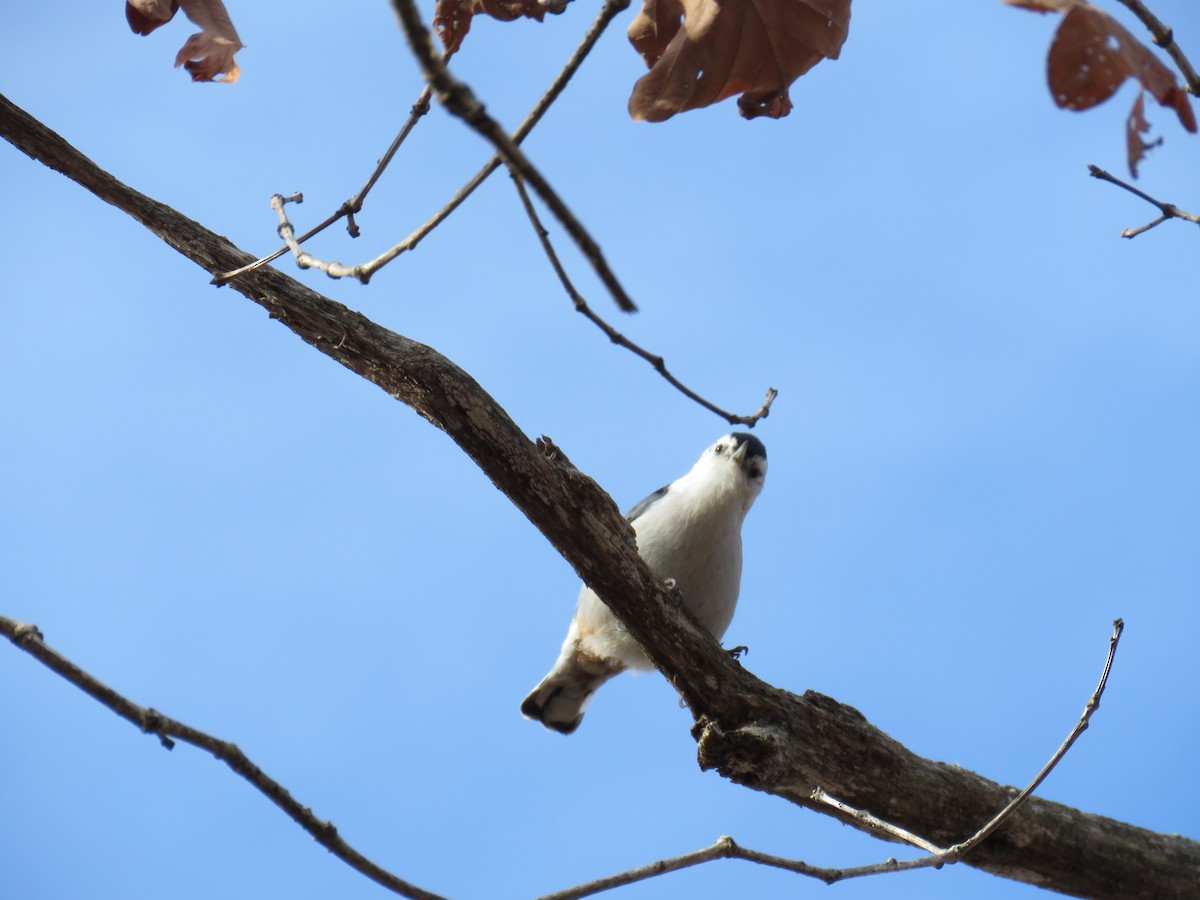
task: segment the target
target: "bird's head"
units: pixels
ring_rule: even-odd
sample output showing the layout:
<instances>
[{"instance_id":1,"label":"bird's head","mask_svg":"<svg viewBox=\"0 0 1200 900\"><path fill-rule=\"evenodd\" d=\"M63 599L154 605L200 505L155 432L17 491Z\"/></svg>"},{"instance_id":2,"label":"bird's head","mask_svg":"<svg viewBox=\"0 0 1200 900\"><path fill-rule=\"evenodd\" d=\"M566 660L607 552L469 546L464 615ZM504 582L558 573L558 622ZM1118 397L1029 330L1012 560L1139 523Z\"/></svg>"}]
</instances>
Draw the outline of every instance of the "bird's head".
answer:
<instances>
[{"instance_id":1,"label":"bird's head","mask_svg":"<svg viewBox=\"0 0 1200 900\"><path fill-rule=\"evenodd\" d=\"M732 492L742 499L743 515L762 489L767 469L766 449L763 442L753 435L745 432L734 432L719 439L705 451L690 474L698 480L710 485L721 493Z\"/></svg>"}]
</instances>

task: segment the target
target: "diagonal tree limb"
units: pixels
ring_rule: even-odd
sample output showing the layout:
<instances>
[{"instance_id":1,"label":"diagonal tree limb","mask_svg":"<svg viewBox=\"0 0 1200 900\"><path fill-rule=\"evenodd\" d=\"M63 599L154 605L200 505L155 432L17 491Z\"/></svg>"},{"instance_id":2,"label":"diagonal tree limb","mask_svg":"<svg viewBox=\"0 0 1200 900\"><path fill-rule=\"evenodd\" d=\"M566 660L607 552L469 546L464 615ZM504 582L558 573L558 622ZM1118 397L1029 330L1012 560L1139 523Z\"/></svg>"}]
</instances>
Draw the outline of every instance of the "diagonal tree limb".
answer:
<instances>
[{"instance_id":1,"label":"diagonal tree limb","mask_svg":"<svg viewBox=\"0 0 1200 900\"><path fill-rule=\"evenodd\" d=\"M592 310L571 281L549 239L549 234L540 219L520 175L512 172L512 178L523 207L550 263L577 311L598 327L614 344L624 347L650 364L665 380L688 398L732 424L742 424L751 428L768 415L772 404L778 393L776 389L769 388L764 402L756 412L750 415L737 415L718 407L686 386L669 372L662 356L651 353L628 339Z\"/></svg>"},{"instance_id":2,"label":"diagonal tree limb","mask_svg":"<svg viewBox=\"0 0 1200 900\"><path fill-rule=\"evenodd\" d=\"M857 710L815 692L797 695L762 682L746 670L681 606L638 556L632 531L610 498L545 438L533 444L489 394L459 367L433 349L388 330L266 266L237 280L232 286L316 349L382 388L446 433L529 519L619 617L692 708L700 765L743 785L830 813L810 797L818 785L858 808L885 811L891 822L941 845L953 844L1011 799L1011 790L964 769L921 758L869 723ZM965 860L967 865L1067 894L1110 900L1193 900L1200 866L1200 843L1177 835L1164 835L1034 797L995 834ZM0 134L16 147L124 211L212 275L251 262L251 255L175 210L124 185L31 116L0 95ZM856 821L833 814L856 828Z\"/></svg>"},{"instance_id":3,"label":"diagonal tree limb","mask_svg":"<svg viewBox=\"0 0 1200 900\"><path fill-rule=\"evenodd\" d=\"M340 835L332 823L318 819L311 810L296 801L289 791L253 763L235 744L221 740L161 714L153 709L140 706L86 672L44 643L43 637L36 627L0 616L0 633L52 670L146 733L155 734L166 749L172 750L176 739L208 752L250 783L290 817L324 847L356 871L398 895L416 900L445 900L438 895L411 884L379 866L350 846Z\"/></svg>"}]
</instances>

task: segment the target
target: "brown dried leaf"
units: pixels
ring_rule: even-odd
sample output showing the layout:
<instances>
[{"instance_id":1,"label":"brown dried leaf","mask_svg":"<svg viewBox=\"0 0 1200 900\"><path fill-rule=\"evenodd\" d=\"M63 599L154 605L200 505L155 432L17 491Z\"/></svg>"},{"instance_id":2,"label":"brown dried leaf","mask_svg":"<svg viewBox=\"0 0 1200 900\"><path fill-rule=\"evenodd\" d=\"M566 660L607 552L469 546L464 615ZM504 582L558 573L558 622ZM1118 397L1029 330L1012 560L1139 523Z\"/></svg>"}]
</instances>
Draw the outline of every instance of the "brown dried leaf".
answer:
<instances>
[{"instance_id":1,"label":"brown dried leaf","mask_svg":"<svg viewBox=\"0 0 1200 900\"><path fill-rule=\"evenodd\" d=\"M148 35L154 30L172 19L179 8L179 0L127 0L126 7L126 15L127 21L134 32L143 36Z\"/></svg>"},{"instance_id":2,"label":"brown dried leaf","mask_svg":"<svg viewBox=\"0 0 1200 900\"><path fill-rule=\"evenodd\" d=\"M203 30L189 37L176 56L175 67L183 65L194 81L215 81L220 75L222 83L235 83L241 73L234 56L243 45L221 0L127 0L126 15L132 30L145 36L172 18L181 4L188 19Z\"/></svg>"},{"instance_id":3,"label":"brown dried leaf","mask_svg":"<svg viewBox=\"0 0 1200 900\"><path fill-rule=\"evenodd\" d=\"M175 67L182 65L191 75L193 81L213 81L220 75L224 76L220 81L231 84L239 80L240 70L235 59L235 54L243 45L221 0L181 0L184 11L190 21L204 29L200 33L190 36L176 56Z\"/></svg>"},{"instance_id":4,"label":"brown dried leaf","mask_svg":"<svg viewBox=\"0 0 1200 900\"><path fill-rule=\"evenodd\" d=\"M190 74L193 81L214 81L220 76L225 76L219 81L231 84L237 81L240 76L240 70L235 59L236 52L242 45L233 43L204 31L190 36L177 54L174 65L178 68L181 64Z\"/></svg>"},{"instance_id":5,"label":"brown dried leaf","mask_svg":"<svg viewBox=\"0 0 1200 900\"><path fill-rule=\"evenodd\" d=\"M647 0L629 28L629 38L651 70L636 83L629 102L630 115L636 120L663 121L679 112L707 106L740 92L739 109L746 118L764 115L779 119L791 110L788 86L824 58L836 59L848 34L851 0Z\"/></svg>"},{"instance_id":6,"label":"brown dried leaf","mask_svg":"<svg viewBox=\"0 0 1200 900\"><path fill-rule=\"evenodd\" d=\"M1141 135L1148 132L1150 127L1149 123L1144 116L1144 91L1140 91L1137 99L1127 120L1126 129L1127 156L1132 176L1137 178L1137 165L1145 157L1146 151L1162 143L1161 135L1156 141L1147 142L1142 139Z\"/></svg>"},{"instance_id":7,"label":"brown dried leaf","mask_svg":"<svg viewBox=\"0 0 1200 900\"><path fill-rule=\"evenodd\" d=\"M1084 0L1006 0L1012 5L1043 12L1054 11L1065 13L1050 49L1047 62L1048 80L1052 96L1057 106L1079 111L1089 109L1111 97L1127 78L1136 78L1142 87L1129 118L1127 126L1128 163L1135 178L1137 163L1145 156L1145 150L1159 142L1145 143L1139 136L1150 128L1144 117L1143 93L1147 91L1163 106L1173 109L1186 130L1194 133L1198 127L1186 91L1178 84L1172 71L1148 48L1112 17Z\"/></svg>"},{"instance_id":8,"label":"brown dried leaf","mask_svg":"<svg viewBox=\"0 0 1200 900\"><path fill-rule=\"evenodd\" d=\"M484 13L502 21L509 21L522 17L532 18L541 23L547 13L560 14L566 7L568 0L547 0L543 2L536 0L436 0L433 24L446 52L452 54L458 50L470 29L473 16Z\"/></svg>"}]
</instances>

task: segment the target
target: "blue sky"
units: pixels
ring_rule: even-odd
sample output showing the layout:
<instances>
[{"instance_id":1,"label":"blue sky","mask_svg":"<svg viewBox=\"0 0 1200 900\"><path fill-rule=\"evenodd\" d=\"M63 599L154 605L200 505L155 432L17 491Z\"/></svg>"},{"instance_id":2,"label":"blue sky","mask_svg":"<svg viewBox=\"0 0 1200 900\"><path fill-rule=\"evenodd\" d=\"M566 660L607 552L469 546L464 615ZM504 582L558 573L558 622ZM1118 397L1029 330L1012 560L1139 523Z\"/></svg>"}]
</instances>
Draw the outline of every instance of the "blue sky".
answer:
<instances>
[{"instance_id":1,"label":"blue sky","mask_svg":"<svg viewBox=\"0 0 1200 900\"><path fill-rule=\"evenodd\" d=\"M1130 242L1118 232L1154 217L1150 206L1085 174L1089 162L1123 175L1123 124L1133 90L1084 115L1054 109L1043 79L1054 20L994 4L909 3L858 3L843 56L797 82L789 119L742 122L732 101L655 126L630 122L624 104L642 65L617 24L525 147L602 245L642 312L621 319L557 229L556 244L591 304L718 404L751 412L771 385L781 394L759 433L771 455L766 489L746 522L742 602L726 640L752 648L744 664L771 683L848 702L915 752L1023 786L1073 725L1098 677L1114 616L1128 623L1108 692L1091 728L1041 790L1042 796L1160 831L1200 837L1194 637L1200 630L1200 322L1196 228L1172 222ZM0 148L8 342L0 363L1 615L37 623L53 646L129 697L237 744L359 849L408 880L455 898L524 898L703 846L724 832L757 849L833 866L875 862L898 851L828 819L697 770L687 714L660 675L623 676L603 688L578 733L564 739L520 718L517 705L555 657L578 590L572 570L445 436L374 387L323 357L125 217L6 145ZM146 39L129 34L118 4L4 9L0 90L122 179L258 253L276 246L269 194L304 190L296 224L316 222L360 187L421 87L388 4L232 4L244 77L235 87L194 85L169 65L191 26L179 20ZM385 894L335 860L223 765L185 745L169 753L17 650L0 648L0 770L7 772L0 841L7 895L23 900L134 897L367 898ZM471 372L532 436L548 434L624 508L681 473L728 426L684 399L573 313L501 173L431 237L364 286L283 268L388 327L434 346ZM372 256L419 225L490 155L481 140L435 109L368 201L357 242L332 229L311 251L349 263ZM741 863L720 862L620 891L622 899L743 896L1027 898L1036 890L960 867L830 887ZM580 2L546 24L477 22L455 66L502 122L514 127L585 31L596 6ZM1155 105L1148 116L1167 142L1142 165L1142 189L1196 211L1197 141ZM1154 3L1193 58L1200 57L1200 15L1189 0Z\"/></svg>"}]
</instances>

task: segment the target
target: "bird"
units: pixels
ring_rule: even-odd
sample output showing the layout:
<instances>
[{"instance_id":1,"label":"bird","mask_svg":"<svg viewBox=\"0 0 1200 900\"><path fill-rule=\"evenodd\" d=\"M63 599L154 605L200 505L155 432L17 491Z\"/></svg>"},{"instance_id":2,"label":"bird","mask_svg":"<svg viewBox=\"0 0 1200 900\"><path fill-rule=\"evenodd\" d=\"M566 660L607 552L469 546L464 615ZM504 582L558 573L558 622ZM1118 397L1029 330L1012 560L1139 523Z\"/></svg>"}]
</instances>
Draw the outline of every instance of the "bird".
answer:
<instances>
[{"instance_id":1,"label":"bird","mask_svg":"<svg viewBox=\"0 0 1200 900\"><path fill-rule=\"evenodd\" d=\"M709 446L686 474L643 499L625 514L636 534L638 552L653 571L680 593L684 604L719 641L731 622L739 595L742 564L741 525L764 484L767 465L765 445L755 435L734 431ZM591 589L584 585L559 656L549 672L521 703L521 714L565 735L575 731L594 692L604 683L626 669L652 669L652 664L621 622Z\"/></svg>"}]
</instances>

